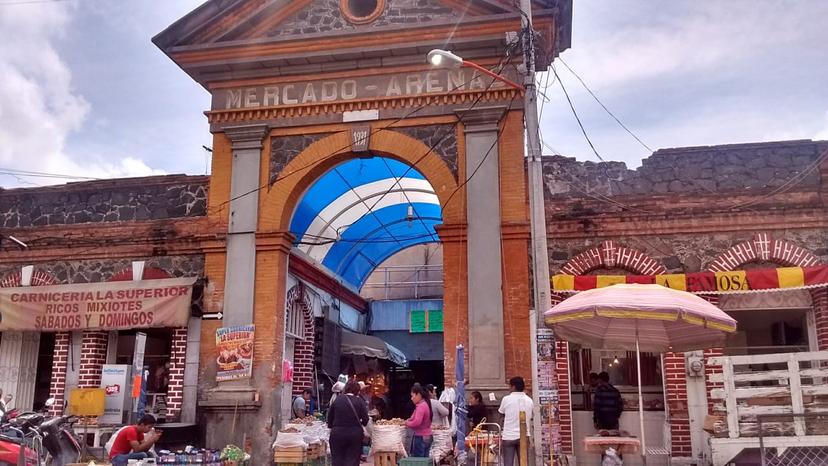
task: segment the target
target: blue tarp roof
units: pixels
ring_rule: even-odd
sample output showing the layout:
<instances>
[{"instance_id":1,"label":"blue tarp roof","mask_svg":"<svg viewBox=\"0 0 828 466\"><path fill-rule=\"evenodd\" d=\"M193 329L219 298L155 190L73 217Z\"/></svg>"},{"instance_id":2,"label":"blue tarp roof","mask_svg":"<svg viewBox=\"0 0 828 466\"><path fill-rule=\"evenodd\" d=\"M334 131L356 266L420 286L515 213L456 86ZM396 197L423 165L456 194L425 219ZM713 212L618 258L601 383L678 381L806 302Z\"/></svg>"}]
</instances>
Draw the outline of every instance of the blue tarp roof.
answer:
<instances>
[{"instance_id":1,"label":"blue tarp roof","mask_svg":"<svg viewBox=\"0 0 828 466\"><path fill-rule=\"evenodd\" d=\"M301 250L359 290L372 271L385 260L404 249L415 245L439 241L434 226L443 222L438 197L423 175L414 168L391 158L377 156L350 160L335 167L313 183L300 200L291 223L291 230L297 237L296 244Z\"/></svg>"}]
</instances>

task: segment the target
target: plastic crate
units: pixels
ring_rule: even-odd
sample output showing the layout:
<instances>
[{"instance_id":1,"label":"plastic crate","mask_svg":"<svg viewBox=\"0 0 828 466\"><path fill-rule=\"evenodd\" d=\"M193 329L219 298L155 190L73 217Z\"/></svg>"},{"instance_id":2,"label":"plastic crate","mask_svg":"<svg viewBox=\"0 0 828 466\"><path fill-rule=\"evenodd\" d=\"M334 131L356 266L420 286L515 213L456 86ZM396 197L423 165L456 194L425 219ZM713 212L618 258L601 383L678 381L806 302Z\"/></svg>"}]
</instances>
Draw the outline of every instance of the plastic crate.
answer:
<instances>
[{"instance_id":1,"label":"plastic crate","mask_svg":"<svg viewBox=\"0 0 828 466\"><path fill-rule=\"evenodd\" d=\"M433 461L430 457L426 458L416 457L409 457L399 460L399 466L433 466Z\"/></svg>"}]
</instances>

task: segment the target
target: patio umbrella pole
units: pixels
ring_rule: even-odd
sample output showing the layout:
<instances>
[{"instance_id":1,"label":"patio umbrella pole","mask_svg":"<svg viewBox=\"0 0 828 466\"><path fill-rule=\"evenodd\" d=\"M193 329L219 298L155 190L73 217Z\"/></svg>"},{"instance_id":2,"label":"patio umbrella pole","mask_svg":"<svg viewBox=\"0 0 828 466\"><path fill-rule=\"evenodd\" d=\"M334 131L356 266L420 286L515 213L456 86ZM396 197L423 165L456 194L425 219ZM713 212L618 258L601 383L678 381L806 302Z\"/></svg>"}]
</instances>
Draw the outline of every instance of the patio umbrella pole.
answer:
<instances>
[{"instance_id":1,"label":"patio umbrella pole","mask_svg":"<svg viewBox=\"0 0 828 466\"><path fill-rule=\"evenodd\" d=\"M638 332L636 329L636 354L638 386L638 399L640 423L641 447L641 452L644 464L647 464L646 449L646 442L644 428L644 415L643 402L642 387L641 364Z\"/></svg>"}]
</instances>

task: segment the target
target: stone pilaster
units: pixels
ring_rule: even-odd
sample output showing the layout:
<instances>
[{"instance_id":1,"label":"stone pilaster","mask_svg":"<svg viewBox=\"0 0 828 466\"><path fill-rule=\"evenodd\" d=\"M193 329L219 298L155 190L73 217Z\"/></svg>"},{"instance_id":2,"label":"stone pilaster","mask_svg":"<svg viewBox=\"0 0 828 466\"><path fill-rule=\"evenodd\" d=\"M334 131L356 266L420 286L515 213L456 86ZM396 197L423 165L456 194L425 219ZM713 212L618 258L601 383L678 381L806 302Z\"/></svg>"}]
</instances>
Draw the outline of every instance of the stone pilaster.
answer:
<instances>
[{"instance_id":1,"label":"stone pilaster","mask_svg":"<svg viewBox=\"0 0 828 466\"><path fill-rule=\"evenodd\" d=\"M503 315L501 221L499 185L499 122L505 114L505 107L488 107L457 112L464 124L466 170L469 180L466 186L467 200L466 204L467 232L469 359L469 389L500 390L508 388L505 382L504 325Z\"/></svg>"}]
</instances>

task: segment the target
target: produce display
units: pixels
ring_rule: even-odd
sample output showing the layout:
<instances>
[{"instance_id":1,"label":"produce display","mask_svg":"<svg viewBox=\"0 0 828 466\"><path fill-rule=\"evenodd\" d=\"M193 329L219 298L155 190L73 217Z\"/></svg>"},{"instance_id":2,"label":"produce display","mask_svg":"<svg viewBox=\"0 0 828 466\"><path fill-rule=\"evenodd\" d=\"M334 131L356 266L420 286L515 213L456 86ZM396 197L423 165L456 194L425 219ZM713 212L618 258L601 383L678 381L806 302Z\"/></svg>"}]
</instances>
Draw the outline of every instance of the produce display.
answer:
<instances>
[{"instance_id":1,"label":"produce display","mask_svg":"<svg viewBox=\"0 0 828 466\"><path fill-rule=\"evenodd\" d=\"M200 464L204 466L221 466L224 462L219 451L215 450L209 450L191 449L186 451L181 450L173 452L166 450L162 450L158 451L158 464L171 465Z\"/></svg>"},{"instance_id":2,"label":"produce display","mask_svg":"<svg viewBox=\"0 0 828 466\"><path fill-rule=\"evenodd\" d=\"M394 419L386 420L380 420L376 421L375 425L380 426L405 426L405 420L398 418L392 418Z\"/></svg>"}]
</instances>

